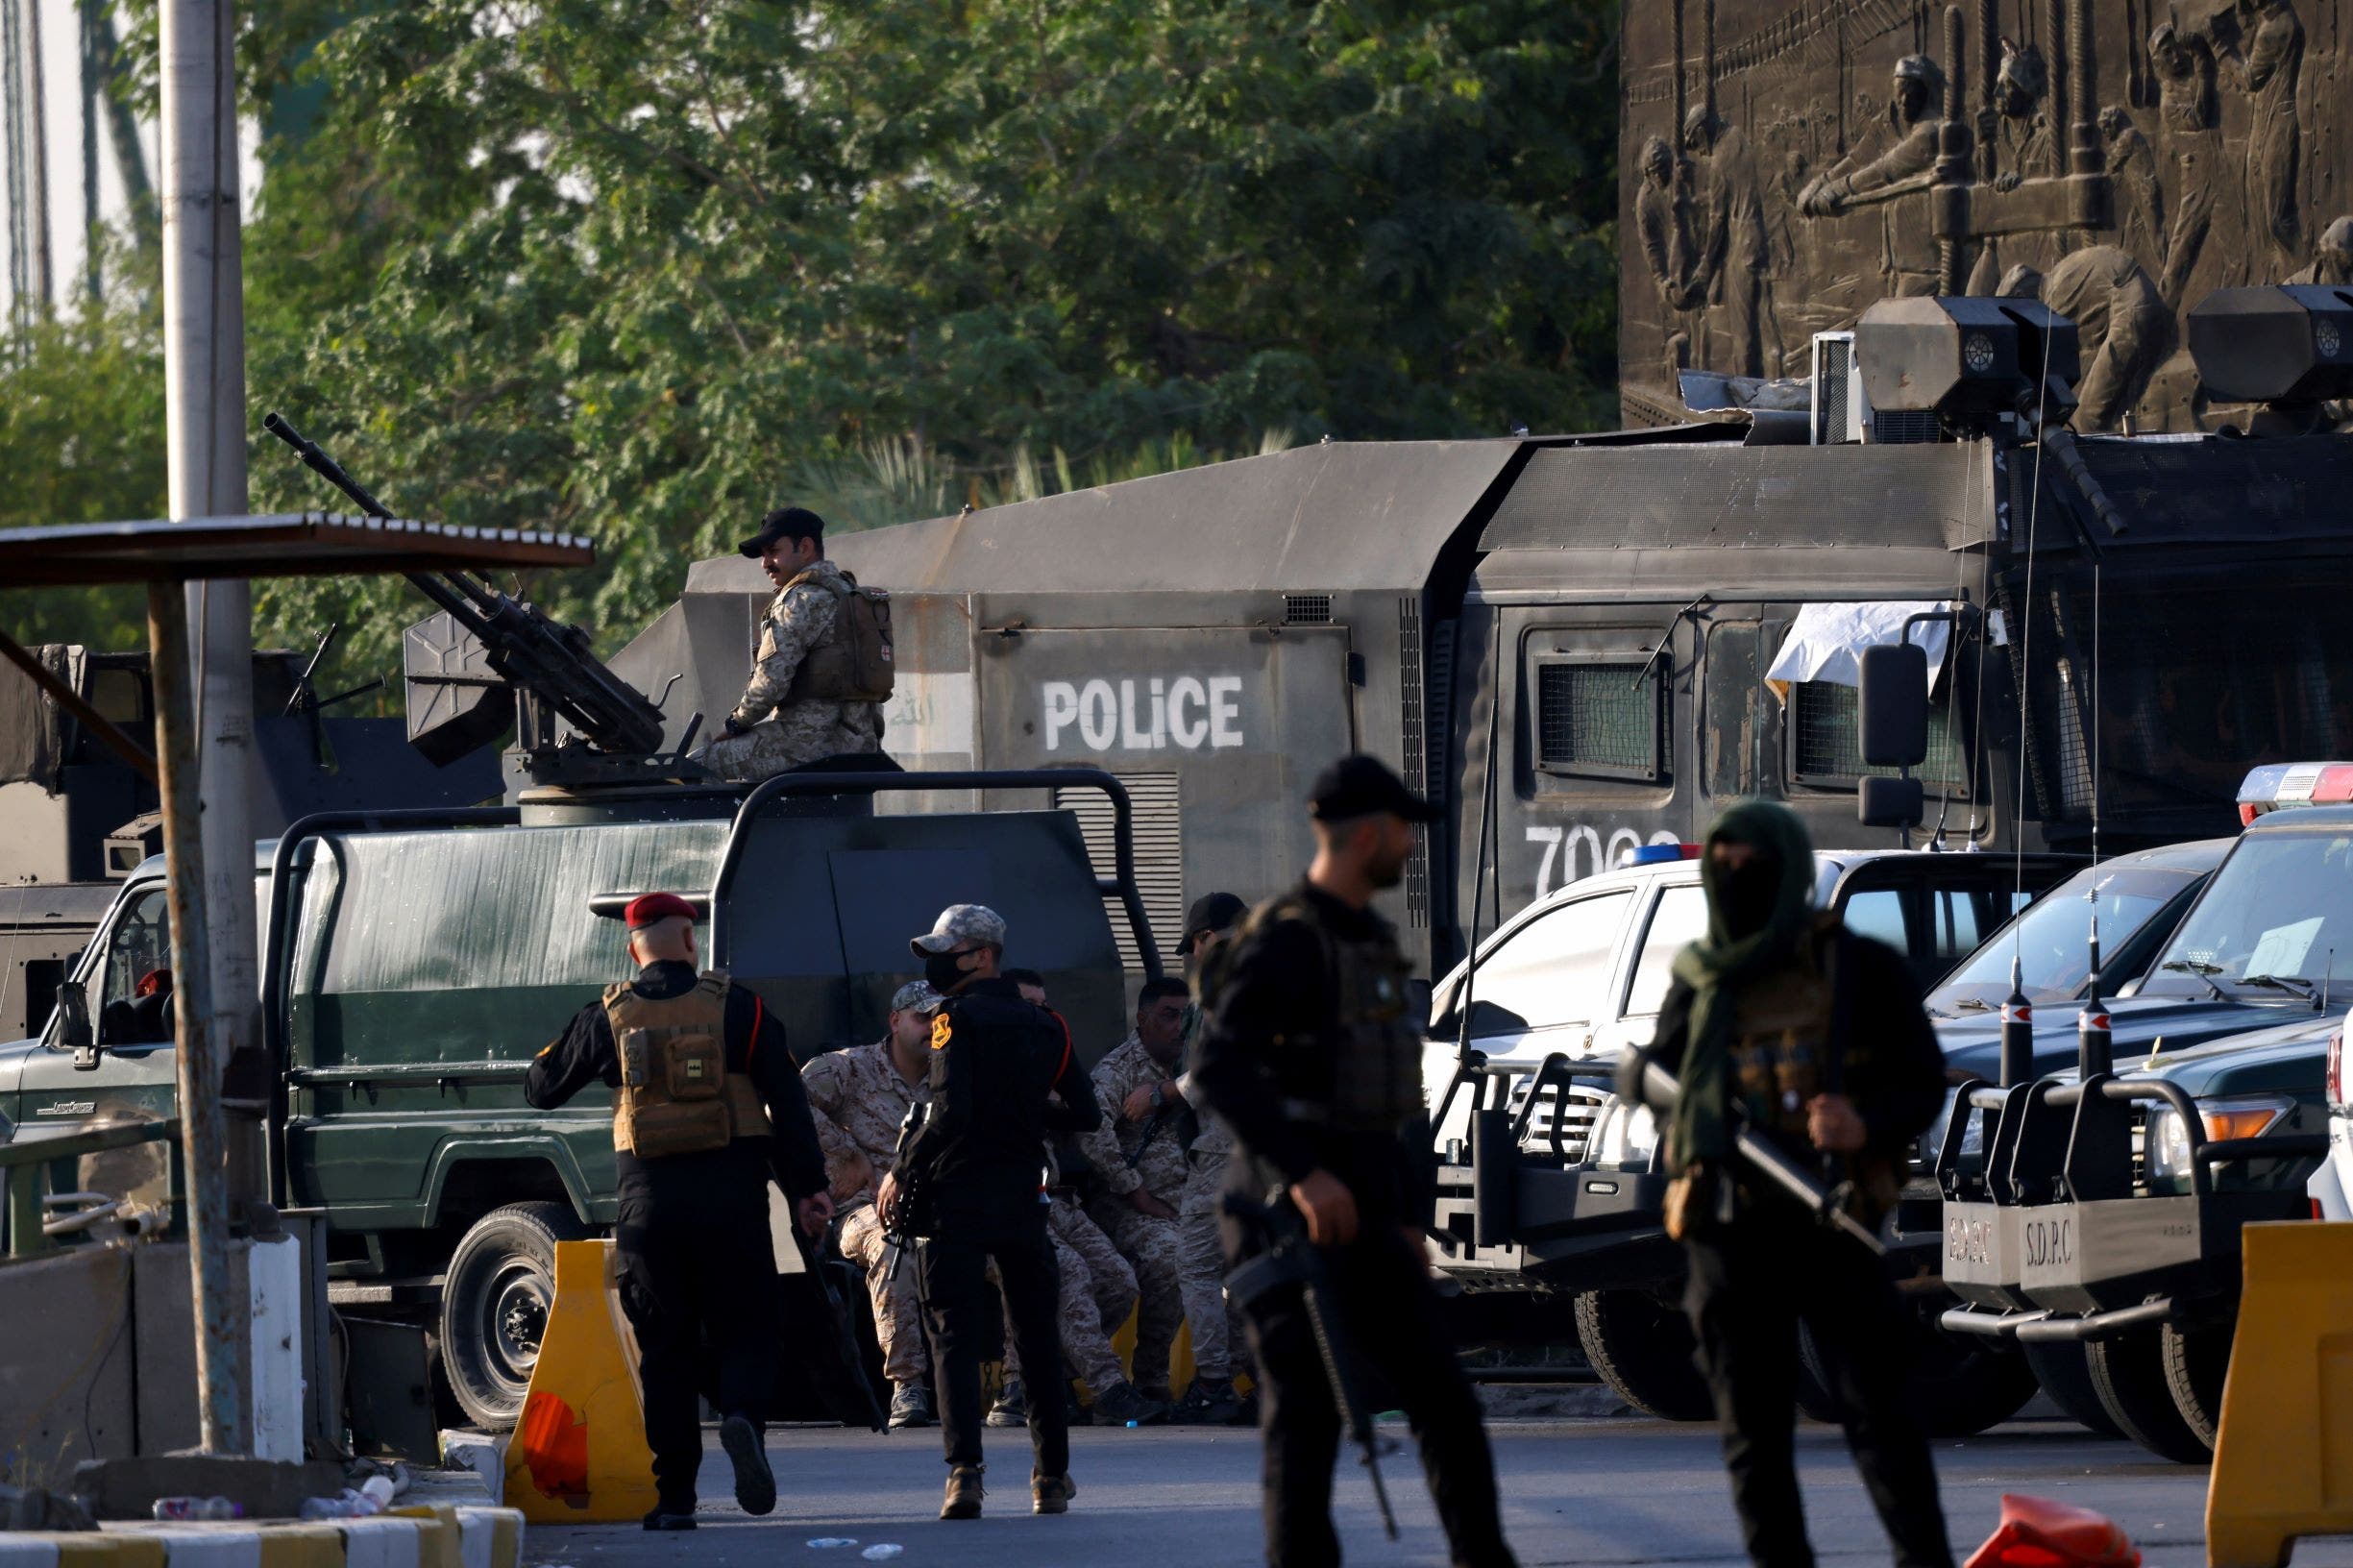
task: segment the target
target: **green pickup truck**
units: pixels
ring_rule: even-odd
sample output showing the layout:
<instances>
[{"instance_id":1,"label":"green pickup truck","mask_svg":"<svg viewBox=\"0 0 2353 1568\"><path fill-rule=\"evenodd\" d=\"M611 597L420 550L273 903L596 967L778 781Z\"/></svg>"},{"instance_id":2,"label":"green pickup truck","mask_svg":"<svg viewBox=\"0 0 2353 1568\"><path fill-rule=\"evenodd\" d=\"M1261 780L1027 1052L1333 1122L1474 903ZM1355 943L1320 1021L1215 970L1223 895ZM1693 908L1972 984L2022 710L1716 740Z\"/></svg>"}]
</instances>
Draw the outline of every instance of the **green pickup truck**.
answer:
<instances>
[{"instance_id":1,"label":"green pickup truck","mask_svg":"<svg viewBox=\"0 0 2353 1568\"><path fill-rule=\"evenodd\" d=\"M1127 797L1108 774L1059 769L1050 773L780 778L756 789L672 789L588 806L575 797L476 810L329 815L299 821L259 855L263 1034L276 1069L267 1131L272 1201L325 1213L331 1298L341 1307L428 1329L453 1399L476 1423L507 1426L519 1410L546 1312L553 1241L591 1234L617 1213L609 1108L587 1099L554 1113L528 1109L520 1089L528 1060L610 981L628 973L618 904L649 889L709 893L705 960L761 992L801 1058L881 1036L887 996L913 971L906 942L949 902L985 901L1008 917L1015 961L1046 973L1076 1039L1097 1053L1121 1038L1126 997L1114 910L1150 972L1158 968L1126 846ZM170 1115L175 1101L164 866L153 859L126 880L39 1037L0 1049L0 1107L26 1138L101 1120ZM1099 788L1113 802L1114 874L1098 873L1072 811L1026 808L1046 788ZM872 793L965 788L1014 809L898 816L871 810Z\"/></svg>"}]
</instances>

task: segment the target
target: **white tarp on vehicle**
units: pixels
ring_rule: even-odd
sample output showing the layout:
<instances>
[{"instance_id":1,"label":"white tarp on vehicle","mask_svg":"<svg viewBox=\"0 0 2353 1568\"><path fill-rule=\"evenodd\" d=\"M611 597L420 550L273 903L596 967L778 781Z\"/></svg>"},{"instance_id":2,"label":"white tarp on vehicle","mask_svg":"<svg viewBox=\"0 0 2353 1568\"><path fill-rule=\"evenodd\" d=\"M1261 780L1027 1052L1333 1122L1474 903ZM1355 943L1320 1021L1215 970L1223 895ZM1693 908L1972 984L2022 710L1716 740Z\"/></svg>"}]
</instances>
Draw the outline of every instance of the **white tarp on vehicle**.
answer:
<instances>
[{"instance_id":1,"label":"white tarp on vehicle","mask_svg":"<svg viewBox=\"0 0 2353 1568\"><path fill-rule=\"evenodd\" d=\"M1914 615L1952 610L1950 601L1866 601L1811 603L1802 607L1766 674L1765 682L1785 704L1792 684L1810 680L1859 687L1859 654L1864 648L1903 641L1905 623ZM1912 631L1912 638L1926 653L1931 694L1936 688L1950 640L1950 620L1924 621Z\"/></svg>"}]
</instances>

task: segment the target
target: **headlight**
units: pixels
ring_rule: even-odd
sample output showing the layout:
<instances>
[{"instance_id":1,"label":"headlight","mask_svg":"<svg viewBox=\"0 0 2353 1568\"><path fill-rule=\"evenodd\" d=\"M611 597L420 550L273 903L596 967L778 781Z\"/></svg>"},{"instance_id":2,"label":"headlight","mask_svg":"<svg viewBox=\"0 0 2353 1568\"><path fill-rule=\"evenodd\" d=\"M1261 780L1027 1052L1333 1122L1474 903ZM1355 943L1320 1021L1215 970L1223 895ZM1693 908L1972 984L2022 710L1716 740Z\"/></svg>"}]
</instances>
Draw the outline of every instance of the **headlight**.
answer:
<instances>
[{"instance_id":1,"label":"headlight","mask_svg":"<svg viewBox=\"0 0 2353 1568\"><path fill-rule=\"evenodd\" d=\"M1917 1159L1924 1171L1933 1171L1960 1092L1958 1087L1948 1090L1941 1113L1920 1139ZM1987 1122L1992 1113L1972 1112L1963 1131L1962 1144L1957 1153L1958 1158L1973 1158L1982 1155Z\"/></svg>"},{"instance_id":2,"label":"headlight","mask_svg":"<svg viewBox=\"0 0 2353 1568\"><path fill-rule=\"evenodd\" d=\"M2203 1126L2203 1141L2209 1142L2263 1136L2292 1109L2292 1100L2275 1096L2243 1096L2195 1101ZM2147 1120L2145 1138L2145 1166L2147 1177L2187 1184L2191 1177L2188 1137L2180 1115L2169 1105L2156 1110Z\"/></svg>"},{"instance_id":3,"label":"headlight","mask_svg":"<svg viewBox=\"0 0 2353 1568\"><path fill-rule=\"evenodd\" d=\"M1647 1168L1652 1163L1659 1141L1659 1132L1654 1115L1647 1106L1631 1106L1613 1095L1598 1119L1590 1145L1589 1163L1604 1166Z\"/></svg>"}]
</instances>

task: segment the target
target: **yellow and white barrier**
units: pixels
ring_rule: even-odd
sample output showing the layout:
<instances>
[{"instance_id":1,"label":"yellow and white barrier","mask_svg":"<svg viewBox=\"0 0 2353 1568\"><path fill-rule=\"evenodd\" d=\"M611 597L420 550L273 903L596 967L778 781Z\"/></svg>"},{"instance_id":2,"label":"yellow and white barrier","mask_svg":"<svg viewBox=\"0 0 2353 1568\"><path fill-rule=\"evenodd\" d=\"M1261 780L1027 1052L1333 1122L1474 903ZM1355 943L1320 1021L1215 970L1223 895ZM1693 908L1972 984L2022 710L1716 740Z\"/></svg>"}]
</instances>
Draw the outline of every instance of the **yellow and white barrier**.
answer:
<instances>
[{"instance_id":1,"label":"yellow and white barrier","mask_svg":"<svg viewBox=\"0 0 2353 1568\"><path fill-rule=\"evenodd\" d=\"M2211 1568L2284 1568L2296 1536L2353 1532L2353 1224L2286 1221L2247 1225L2242 1231L2243 1291L2225 1388L2206 1511L2207 1551Z\"/></svg>"},{"instance_id":2,"label":"yellow and white barrier","mask_svg":"<svg viewBox=\"0 0 2353 1568\"><path fill-rule=\"evenodd\" d=\"M656 1506L650 1449L647 1445L636 1359L610 1283L610 1241L557 1242L554 1295L522 1415L506 1450L505 1502L534 1523L634 1522Z\"/></svg>"},{"instance_id":3,"label":"yellow and white barrier","mask_svg":"<svg viewBox=\"0 0 2353 1568\"><path fill-rule=\"evenodd\" d=\"M0 1568L520 1568L525 1520L514 1508L445 1507L398 1510L372 1518L281 1524L135 1524L78 1533L0 1533Z\"/></svg>"}]
</instances>

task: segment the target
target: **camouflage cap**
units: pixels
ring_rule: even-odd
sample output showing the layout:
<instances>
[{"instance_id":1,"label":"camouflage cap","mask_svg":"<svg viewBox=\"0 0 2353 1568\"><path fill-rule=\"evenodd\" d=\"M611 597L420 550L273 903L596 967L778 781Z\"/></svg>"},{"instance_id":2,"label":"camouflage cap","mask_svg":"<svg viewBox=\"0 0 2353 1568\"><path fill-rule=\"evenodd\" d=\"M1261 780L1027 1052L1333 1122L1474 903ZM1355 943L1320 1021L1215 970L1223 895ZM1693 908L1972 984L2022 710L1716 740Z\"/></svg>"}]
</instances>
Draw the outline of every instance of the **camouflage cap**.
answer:
<instances>
[{"instance_id":1,"label":"camouflage cap","mask_svg":"<svg viewBox=\"0 0 2353 1568\"><path fill-rule=\"evenodd\" d=\"M945 999L925 980L918 979L904 984L895 991L890 1000L889 1011L893 1013L912 1011L928 1013L936 1010Z\"/></svg>"},{"instance_id":2,"label":"camouflage cap","mask_svg":"<svg viewBox=\"0 0 2353 1568\"><path fill-rule=\"evenodd\" d=\"M962 944L974 942L1000 947L1005 943L1006 926L1004 919L989 907L976 904L955 904L943 910L930 933L911 939L911 948L918 957L945 952Z\"/></svg>"}]
</instances>

